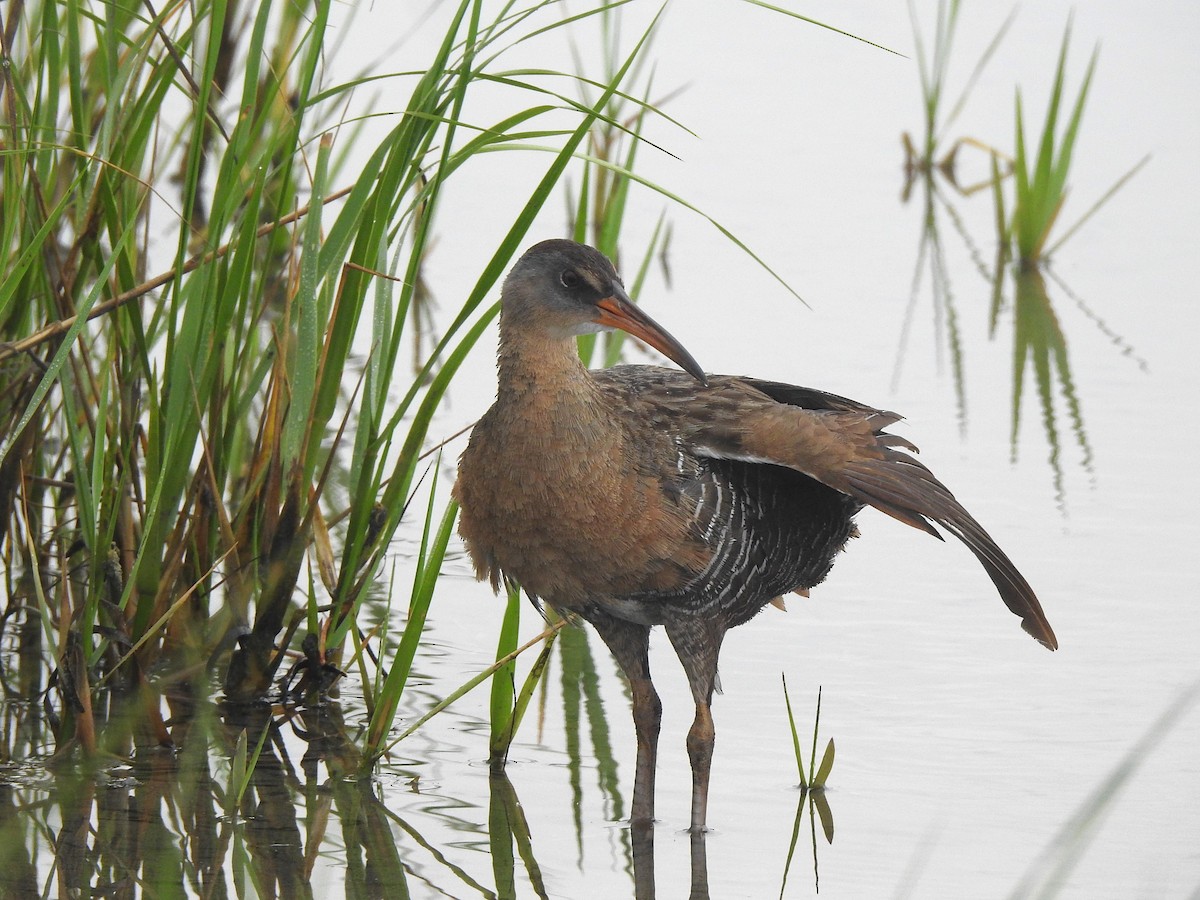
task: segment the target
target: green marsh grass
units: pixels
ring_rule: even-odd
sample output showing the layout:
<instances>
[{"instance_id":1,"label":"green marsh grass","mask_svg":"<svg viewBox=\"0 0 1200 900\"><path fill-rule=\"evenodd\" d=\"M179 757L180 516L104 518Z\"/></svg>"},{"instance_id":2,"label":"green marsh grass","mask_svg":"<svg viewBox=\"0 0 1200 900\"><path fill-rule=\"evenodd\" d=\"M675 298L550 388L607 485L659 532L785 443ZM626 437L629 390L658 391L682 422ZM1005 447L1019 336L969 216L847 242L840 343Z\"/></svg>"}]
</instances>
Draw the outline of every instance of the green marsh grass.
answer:
<instances>
[{"instance_id":1,"label":"green marsh grass","mask_svg":"<svg viewBox=\"0 0 1200 900\"><path fill-rule=\"evenodd\" d=\"M509 750L536 690L548 667L558 633L556 628L548 628L541 637L541 649L518 691L516 684L516 658L524 649L517 646L522 601L520 588L514 583L509 586L506 610L498 640L496 668L493 674L489 717L491 728L489 763L493 774L504 770Z\"/></svg>"},{"instance_id":2,"label":"green marsh grass","mask_svg":"<svg viewBox=\"0 0 1200 900\"><path fill-rule=\"evenodd\" d=\"M816 765L816 752L819 729L821 691L819 687L813 728L812 743L808 764L808 773L806 777L802 748L786 685L786 676L781 676L787 714L800 781L800 786L803 791L823 791L835 757L834 740L830 739L823 753L819 769Z\"/></svg>"},{"instance_id":3,"label":"green marsh grass","mask_svg":"<svg viewBox=\"0 0 1200 900\"><path fill-rule=\"evenodd\" d=\"M455 374L497 311L481 307L647 44L645 34L582 104L547 91L540 79L576 81L576 75L499 69L504 47L570 23L582 25L603 8L558 21L541 2L486 18L483 4L464 0L454 8L445 34L417 70L387 77L387 90L409 93L391 131L368 153L362 176L346 171L342 143L356 135L356 124L338 119L351 91L377 83L374 75L331 86L322 83L322 55L329 52L330 2L262 3L248 11L216 0L152 10L43 1L10 8L4 21L5 49L0 309L0 534L6 595L18 604L5 621L54 675L57 749L99 753L96 698L101 689L133 696L141 711L129 746L105 728L106 741L132 748L171 742L172 694L163 684L203 694L215 672L229 701L265 698L297 658L301 684L355 670L371 685L368 758L384 746L452 527L454 510L429 500L405 632L360 631L359 614L383 577L391 541L415 487L431 421ZM406 385L398 365L444 185L481 153L549 152L545 174L513 217L454 319ZM527 105L491 123L462 119L467 93L478 84L502 87ZM372 348L361 370L351 358L356 338ZM348 475L340 496L329 493L334 470Z\"/></svg>"},{"instance_id":4,"label":"green marsh grass","mask_svg":"<svg viewBox=\"0 0 1200 900\"><path fill-rule=\"evenodd\" d=\"M1099 50L1093 51L1073 106L1060 133L1059 119L1064 110L1064 91L1071 26L1069 21L1064 33L1056 68L1055 78L1035 154L1028 149L1021 94L1018 88L1016 99L1015 157L1014 162L1015 190L1010 231L1018 260L1022 266L1034 265L1048 256L1062 241L1047 249L1047 242L1064 205L1068 191L1068 178L1085 105Z\"/></svg>"},{"instance_id":5,"label":"green marsh grass","mask_svg":"<svg viewBox=\"0 0 1200 900\"><path fill-rule=\"evenodd\" d=\"M800 783L801 791L794 820L792 833L782 875L780 897L784 896L789 871L795 852L805 809L809 812L813 862L814 884L819 893L818 843L816 821L819 816L823 833L827 843L832 844L834 835L834 826L832 814L825 789L835 759L835 745L832 738L828 741L818 767L816 759L822 691L819 687L814 720L811 747L808 760L808 770L806 775L804 756L786 684L786 675L781 675L785 703Z\"/></svg>"},{"instance_id":6,"label":"green marsh grass","mask_svg":"<svg viewBox=\"0 0 1200 900\"><path fill-rule=\"evenodd\" d=\"M1015 187L1010 218L1004 218L1001 193L996 191L1003 243L1011 243L1014 255L1021 266L1034 266L1048 259L1139 171L1150 161L1148 154L1128 170L1089 208L1053 242L1049 243L1069 193L1068 179L1088 93L1100 50L1094 49L1065 124L1060 127L1060 119L1066 111L1064 94L1071 25L1069 20L1063 35L1052 88L1036 151L1032 152L1033 140L1027 140L1021 92L1018 88L1016 99L1015 157L1013 162Z\"/></svg>"}]
</instances>

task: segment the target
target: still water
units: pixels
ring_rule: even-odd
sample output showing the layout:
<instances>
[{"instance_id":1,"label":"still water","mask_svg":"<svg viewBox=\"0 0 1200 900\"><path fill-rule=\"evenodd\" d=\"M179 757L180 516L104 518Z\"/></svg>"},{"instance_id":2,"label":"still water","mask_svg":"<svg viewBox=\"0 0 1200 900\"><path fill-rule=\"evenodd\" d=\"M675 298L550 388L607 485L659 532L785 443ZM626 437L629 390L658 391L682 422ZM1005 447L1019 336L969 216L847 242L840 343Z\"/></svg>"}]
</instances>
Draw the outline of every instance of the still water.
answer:
<instances>
[{"instance_id":1,"label":"still water","mask_svg":"<svg viewBox=\"0 0 1200 900\"><path fill-rule=\"evenodd\" d=\"M717 898L1038 896L1147 898L1200 896L1200 578L1187 556L1200 541L1194 512L1200 485L1189 451L1195 443L1200 215L1199 13L1191 4L1082 3L1075 9L1070 84L1077 84L1093 45L1102 44L1062 222L1070 224L1147 153L1150 163L1056 254L1035 319L1060 329L1066 348L1043 384L1027 366L1014 428L1014 344L1029 340L1014 278L1004 277L1004 302L992 323L993 208L987 191L964 197L942 178L903 201L901 133L922 127L911 27L901 6L813 3L804 12L903 53L890 54L753 6L697 2L670 8L651 53L663 94L687 86L666 108L696 134L654 124L649 136L676 156L644 152L638 169L730 229L806 299L807 308L701 217L671 207L670 285L656 272L641 301L708 369L813 385L905 414L901 432L1005 548L1038 592L1063 648L1050 654L1021 632L971 555L870 512L827 584L729 634L723 652L708 836L701 857L686 832L691 777L683 742L693 712L686 681L662 635L651 646L664 706L654 856L657 897L681 897L703 882ZM595 635L579 630L562 639L541 698L512 748L507 783L488 780L486 691L471 694L401 744L366 795L348 790L336 756L302 764L315 723L283 729L279 790L299 816L276 840L292 872L311 872L312 896L345 896L348 880L384 897L632 897L632 838L622 823L631 799L634 741L623 682ZM473 579L461 550L448 561L401 717L409 721L491 662L503 604ZM1040 116L1070 6L1055 1L1023 9L947 135L1011 149L1014 87ZM497 154L453 187L426 276L449 311L510 223L505 187L524 197L545 161ZM827 793L833 840L801 804L780 678L785 675L806 747L821 686L820 746L832 736L838 750ZM377 5L354 21L365 59L397 40L410 53L440 26ZM434 434L453 435L487 408L494 388L490 346L481 345ZM954 98L1008 11L966 6L947 88ZM642 190L623 242L634 259L666 202ZM404 882L359 877L361 846L392 846ZM509 63L570 68L565 49L532 43ZM988 157L968 147L959 155L959 183L985 179ZM504 888L502 823L523 816ZM268 893L232 858L226 871L242 893ZM534 239L562 233L557 208L542 216ZM46 884L55 853L49 842L31 863ZM362 718L350 685L342 696L350 729ZM22 797L48 783L30 769ZM655 10L632 4L628 29ZM531 609L523 630L531 637L543 626ZM46 822L69 821L67 800ZM927 34L935 10L920 3Z\"/></svg>"}]
</instances>

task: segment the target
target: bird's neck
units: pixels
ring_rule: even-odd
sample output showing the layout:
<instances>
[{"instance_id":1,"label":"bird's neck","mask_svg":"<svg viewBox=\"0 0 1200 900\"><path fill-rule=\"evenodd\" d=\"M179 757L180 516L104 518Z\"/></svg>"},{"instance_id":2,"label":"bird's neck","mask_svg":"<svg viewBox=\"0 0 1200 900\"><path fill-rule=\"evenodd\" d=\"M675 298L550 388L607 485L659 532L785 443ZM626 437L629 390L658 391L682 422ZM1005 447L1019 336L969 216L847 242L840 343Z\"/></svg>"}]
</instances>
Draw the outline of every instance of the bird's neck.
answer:
<instances>
[{"instance_id":1,"label":"bird's neck","mask_svg":"<svg viewBox=\"0 0 1200 900\"><path fill-rule=\"evenodd\" d=\"M595 382L579 358L577 344L573 337L556 337L537 330L507 327L502 317L499 348L497 358L500 397L529 399L538 396L563 399L578 397L582 399L593 397L596 389Z\"/></svg>"}]
</instances>

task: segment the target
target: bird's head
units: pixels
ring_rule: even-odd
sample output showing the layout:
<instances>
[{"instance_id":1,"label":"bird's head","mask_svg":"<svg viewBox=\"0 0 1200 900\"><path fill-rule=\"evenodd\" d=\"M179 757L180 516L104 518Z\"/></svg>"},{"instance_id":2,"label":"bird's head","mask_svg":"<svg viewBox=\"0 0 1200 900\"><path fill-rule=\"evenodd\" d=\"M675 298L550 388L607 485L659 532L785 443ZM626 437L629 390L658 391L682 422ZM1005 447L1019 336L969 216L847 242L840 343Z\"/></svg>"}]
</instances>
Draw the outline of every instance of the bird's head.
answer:
<instances>
[{"instance_id":1,"label":"bird's head","mask_svg":"<svg viewBox=\"0 0 1200 900\"><path fill-rule=\"evenodd\" d=\"M596 249L568 240L556 239L541 242L526 251L507 276L502 293L502 324L506 329L537 330L555 339L564 339L593 332L618 328L654 347L702 383L707 383L703 370L683 346L630 300L612 263Z\"/></svg>"}]
</instances>

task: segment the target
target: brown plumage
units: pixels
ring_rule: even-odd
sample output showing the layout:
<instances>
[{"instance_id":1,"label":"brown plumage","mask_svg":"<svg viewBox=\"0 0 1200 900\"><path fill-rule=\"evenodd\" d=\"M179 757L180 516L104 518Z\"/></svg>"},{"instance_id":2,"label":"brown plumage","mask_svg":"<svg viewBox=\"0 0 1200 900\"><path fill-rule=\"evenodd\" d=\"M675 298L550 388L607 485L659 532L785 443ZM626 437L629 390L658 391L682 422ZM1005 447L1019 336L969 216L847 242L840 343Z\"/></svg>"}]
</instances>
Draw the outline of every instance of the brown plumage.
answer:
<instances>
[{"instance_id":1,"label":"brown plumage","mask_svg":"<svg viewBox=\"0 0 1200 900\"><path fill-rule=\"evenodd\" d=\"M633 807L634 824L652 822L655 764L661 705L650 679L647 654L649 628L663 625L686 671L697 711L687 742L693 770L692 830L703 831L714 734L710 707L723 635L787 591L804 591L824 580L838 551L856 531L852 517L867 504L937 537L937 522L973 551L1026 631L1052 650L1058 645L1033 591L1001 549L931 472L907 452L917 448L883 430L901 417L821 391L743 377L707 376L682 346L630 302L611 263L595 250L569 241L551 240L530 248L507 277L502 294L497 400L475 427L461 460L455 494L461 505L460 529L480 578L514 578L531 596L592 623L630 680L638 748ZM624 366L591 373L580 363L573 338L580 333L618 327L659 349L688 373L652 366Z\"/></svg>"}]
</instances>

